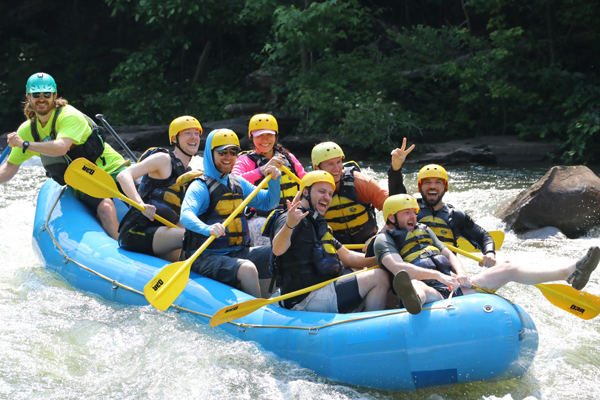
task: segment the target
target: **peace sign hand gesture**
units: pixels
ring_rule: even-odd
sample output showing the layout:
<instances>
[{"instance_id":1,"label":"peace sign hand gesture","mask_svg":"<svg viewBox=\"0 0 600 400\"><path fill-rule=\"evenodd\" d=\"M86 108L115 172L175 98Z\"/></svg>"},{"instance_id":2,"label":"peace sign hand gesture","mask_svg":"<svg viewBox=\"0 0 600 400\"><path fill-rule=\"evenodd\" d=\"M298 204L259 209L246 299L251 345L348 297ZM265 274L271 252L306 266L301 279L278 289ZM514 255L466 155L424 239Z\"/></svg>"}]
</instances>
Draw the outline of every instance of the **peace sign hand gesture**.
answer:
<instances>
[{"instance_id":1,"label":"peace sign hand gesture","mask_svg":"<svg viewBox=\"0 0 600 400\"><path fill-rule=\"evenodd\" d=\"M302 219L304 219L309 213L308 211L304 212L297 208L301 205L300 196L300 192L298 192L291 203L288 199L287 201L287 209L288 209L286 225L291 229L294 229Z\"/></svg>"},{"instance_id":2,"label":"peace sign hand gesture","mask_svg":"<svg viewBox=\"0 0 600 400\"><path fill-rule=\"evenodd\" d=\"M407 139L403 137L403 140L401 148L397 148L391 152L392 158L392 167L395 172L400 169L405 161L407 157L412 151L415 147L415 144L411 145L408 149L406 149Z\"/></svg>"}]
</instances>

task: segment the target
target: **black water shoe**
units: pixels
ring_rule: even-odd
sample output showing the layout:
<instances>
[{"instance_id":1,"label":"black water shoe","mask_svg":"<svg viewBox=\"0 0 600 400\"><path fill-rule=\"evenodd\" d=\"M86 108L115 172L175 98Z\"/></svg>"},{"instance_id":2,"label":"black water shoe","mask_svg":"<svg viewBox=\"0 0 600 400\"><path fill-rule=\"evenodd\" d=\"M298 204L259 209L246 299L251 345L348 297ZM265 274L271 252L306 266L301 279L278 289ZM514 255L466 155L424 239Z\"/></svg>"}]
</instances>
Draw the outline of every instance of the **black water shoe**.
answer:
<instances>
[{"instance_id":1,"label":"black water shoe","mask_svg":"<svg viewBox=\"0 0 600 400\"><path fill-rule=\"evenodd\" d=\"M420 313L422 307L420 299L416 292L412 283L410 277L406 271L402 270L396 274L393 281L393 285L394 289L397 294L401 299L407 311L411 314L415 315Z\"/></svg>"},{"instance_id":2,"label":"black water shoe","mask_svg":"<svg viewBox=\"0 0 600 400\"><path fill-rule=\"evenodd\" d=\"M576 270L572 275L567 278L567 283L573 278L571 285L577 290L581 290L585 287L589 280L591 274L596 268L600 260L600 249L596 246L591 246L586 255L576 263Z\"/></svg>"}]
</instances>

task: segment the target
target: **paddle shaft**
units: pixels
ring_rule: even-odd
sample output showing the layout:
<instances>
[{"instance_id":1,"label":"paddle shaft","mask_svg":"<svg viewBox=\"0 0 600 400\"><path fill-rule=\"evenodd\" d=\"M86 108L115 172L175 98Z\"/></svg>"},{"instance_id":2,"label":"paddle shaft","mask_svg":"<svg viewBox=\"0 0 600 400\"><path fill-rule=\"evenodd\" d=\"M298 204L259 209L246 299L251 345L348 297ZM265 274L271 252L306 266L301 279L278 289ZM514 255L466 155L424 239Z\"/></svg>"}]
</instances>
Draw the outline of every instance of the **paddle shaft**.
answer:
<instances>
[{"instance_id":1,"label":"paddle shaft","mask_svg":"<svg viewBox=\"0 0 600 400\"><path fill-rule=\"evenodd\" d=\"M160 297L177 279L180 276L185 272L190 270L191 266L196 259L212 242L216 237L212 234L203 244L201 247L197 249L194 253L170 279L163 285L159 289L154 297L155 300ZM267 186L268 183L271 179L271 175L268 175L251 193L234 211L222 224L225 227L237 217L237 216L255 196L260 190Z\"/></svg>"},{"instance_id":2,"label":"paddle shaft","mask_svg":"<svg viewBox=\"0 0 600 400\"><path fill-rule=\"evenodd\" d=\"M88 167L78 168L76 164L72 163L69 167L74 171L77 176L86 180L107 191L107 194L112 195L109 197L116 197L129 204L142 212L145 212L145 207L130 199L118 191L116 185L110 176L110 183L113 183L113 187L110 186L93 178L89 171L92 170L91 165ZM179 228L178 226L163 218L158 215L154 215L156 220L171 228ZM78 185L76 181L70 181L69 185L88 194L93 197L96 197L86 191L84 186ZM94 165L93 173L108 174L98 167Z\"/></svg>"},{"instance_id":3,"label":"paddle shaft","mask_svg":"<svg viewBox=\"0 0 600 400\"><path fill-rule=\"evenodd\" d=\"M281 169L281 170L289 176L299 185L301 184L301 179L296 175L288 168L286 166L282 166Z\"/></svg>"},{"instance_id":4,"label":"paddle shaft","mask_svg":"<svg viewBox=\"0 0 600 400\"><path fill-rule=\"evenodd\" d=\"M7 145L7 146L4 150L0 156L0 165L4 162L5 158L9 155L12 149L12 148Z\"/></svg>"},{"instance_id":5,"label":"paddle shaft","mask_svg":"<svg viewBox=\"0 0 600 400\"><path fill-rule=\"evenodd\" d=\"M332 279L303 289L288 293L284 295L268 299L255 299L240 303L224 307L217 311L213 316L209 322L209 325L214 327L229 321L243 317L255 311L264 306L288 299L306 293L322 288L338 280L367 271L379 268L379 266L375 266L357 271L352 273L343 275ZM251 303L248 308L244 307L245 303L247 305Z\"/></svg>"},{"instance_id":6,"label":"paddle shaft","mask_svg":"<svg viewBox=\"0 0 600 400\"><path fill-rule=\"evenodd\" d=\"M468 258L470 258L478 262L482 262L482 258L468 252L464 250L460 249L446 243L446 247L452 251L456 253L460 254Z\"/></svg>"},{"instance_id":7,"label":"paddle shaft","mask_svg":"<svg viewBox=\"0 0 600 400\"><path fill-rule=\"evenodd\" d=\"M115 139L120 145L128 154L131 159L132 162L135 162L136 158L133 153L123 141L117 134L102 114L98 114L97 113L96 118L100 120L105 127L112 135Z\"/></svg>"}]
</instances>

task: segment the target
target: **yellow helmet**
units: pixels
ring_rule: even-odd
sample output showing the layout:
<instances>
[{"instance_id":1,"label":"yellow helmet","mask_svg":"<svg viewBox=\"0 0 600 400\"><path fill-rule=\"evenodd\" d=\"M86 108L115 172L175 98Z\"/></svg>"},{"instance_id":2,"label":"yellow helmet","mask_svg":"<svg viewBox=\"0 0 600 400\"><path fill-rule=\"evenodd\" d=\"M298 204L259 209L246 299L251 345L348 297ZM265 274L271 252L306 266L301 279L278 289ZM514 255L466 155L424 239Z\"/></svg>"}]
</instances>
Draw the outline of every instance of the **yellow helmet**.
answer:
<instances>
[{"instance_id":1,"label":"yellow helmet","mask_svg":"<svg viewBox=\"0 0 600 400\"><path fill-rule=\"evenodd\" d=\"M417 201L414 197L407 194L399 194L397 195L393 195L387 198L384 203L383 208L383 212L384 220L387 221L389 215L395 215L399 211L407 209L415 208L417 213L419 212L419 207Z\"/></svg>"},{"instance_id":2,"label":"yellow helmet","mask_svg":"<svg viewBox=\"0 0 600 400\"><path fill-rule=\"evenodd\" d=\"M418 190L421 191L421 184L423 179L428 178L439 178L445 181L446 185L446 192L449 188L448 181L448 176L447 172L444 168L439 165L433 164L424 166L419 172L418 177Z\"/></svg>"},{"instance_id":3,"label":"yellow helmet","mask_svg":"<svg viewBox=\"0 0 600 400\"><path fill-rule=\"evenodd\" d=\"M212 134L214 131L214 135L212 138L211 146L211 150L215 149L220 150L226 147L235 146L239 149L241 149L238 137L237 137L236 133L229 129L218 129L211 132Z\"/></svg>"},{"instance_id":4,"label":"yellow helmet","mask_svg":"<svg viewBox=\"0 0 600 400\"><path fill-rule=\"evenodd\" d=\"M316 145L312 150L311 157L314 170L317 169L319 164L324 161L337 157L346 158L340 146L333 142L324 142Z\"/></svg>"},{"instance_id":5,"label":"yellow helmet","mask_svg":"<svg viewBox=\"0 0 600 400\"><path fill-rule=\"evenodd\" d=\"M304 188L307 188L318 182L323 182L330 183L335 192L336 187L334 179L332 175L328 172L318 170L320 171L313 171L309 172L302 178L300 188L300 193L302 193Z\"/></svg>"},{"instance_id":6,"label":"yellow helmet","mask_svg":"<svg viewBox=\"0 0 600 400\"><path fill-rule=\"evenodd\" d=\"M169 127L169 136L170 144L173 144L173 138L180 132L186 129L195 128L199 130L199 134L202 135L203 130L199 122L196 118L189 116L182 116L177 118L172 121Z\"/></svg>"},{"instance_id":7,"label":"yellow helmet","mask_svg":"<svg viewBox=\"0 0 600 400\"><path fill-rule=\"evenodd\" d=\"M258 114L253 116L250 120L249 125L248 135L251 140L252 136L251 132L257 130L271 130L278 134L278 125L277 121L273 115L267 114Z\"/></svg>"}]
</instances>

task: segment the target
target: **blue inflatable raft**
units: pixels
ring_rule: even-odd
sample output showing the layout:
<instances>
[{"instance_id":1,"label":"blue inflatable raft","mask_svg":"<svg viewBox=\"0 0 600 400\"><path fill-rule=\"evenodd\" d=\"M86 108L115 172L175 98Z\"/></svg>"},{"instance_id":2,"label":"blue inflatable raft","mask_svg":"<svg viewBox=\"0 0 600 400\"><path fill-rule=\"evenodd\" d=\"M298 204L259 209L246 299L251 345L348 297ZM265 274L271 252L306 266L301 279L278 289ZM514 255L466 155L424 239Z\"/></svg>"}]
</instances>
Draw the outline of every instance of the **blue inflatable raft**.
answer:
<instances>
[{"instance_id":1,"label":"blue inflatable raft","mask_svg":"<svg viewBox=\"0 0 600 400\"><path fill-rule=\"evenodd\" d=\"M350 314L333 314L291 311L274 305L268 306L238 320L218 326L241 340L255 341L265 350L297 363L325 377L350 384L397 391L406 391L435 386L486 380L504 380L522 376L531 364L538 348L538 332L529 315L519 306L494 295L479 294L428 304L418 316L409 315L404 309ZM143 287L167 262L157 258L120 249L115 241L108 237L87 208L74 197L72 189L64 189L49 179L41 189L38 200L33 236L34 246L43 265L57 273L76 289L97 294L108 300L130 305L149 306L143 294ZM191 313L206 325L214 313L224 306L252 299L249 295L192 272L186 288L171 308Z\"/></svg>"}]
</instances>

